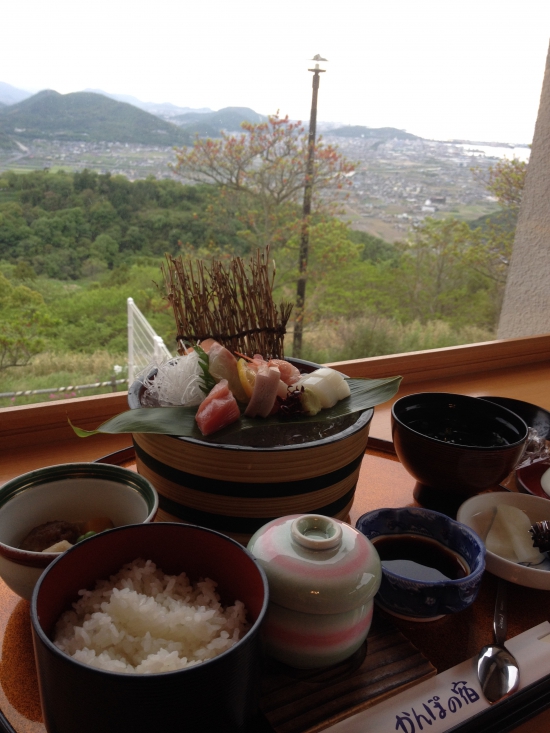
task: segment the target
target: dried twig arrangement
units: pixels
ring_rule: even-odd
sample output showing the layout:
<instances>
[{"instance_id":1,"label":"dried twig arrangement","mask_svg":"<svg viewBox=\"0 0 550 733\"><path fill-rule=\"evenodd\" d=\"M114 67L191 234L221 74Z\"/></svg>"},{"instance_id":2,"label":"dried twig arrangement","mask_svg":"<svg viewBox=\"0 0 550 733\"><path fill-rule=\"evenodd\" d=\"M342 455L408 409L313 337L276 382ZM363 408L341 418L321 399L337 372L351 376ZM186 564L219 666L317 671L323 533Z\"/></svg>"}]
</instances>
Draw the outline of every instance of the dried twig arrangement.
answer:
<instances>
[{"instance_id":1,"label":"dried twig arrangement","mask_svg":"<svg viewBox=\"0 0 550 733\"><path fill-rule=\"evenodd\" d=\"M269 248L263 253L259 251L251 259L247 266L242 258L233 258L226 267L218 259L210 262L166 255L167 264L162 266L168 300L172 306L176 323L179 352L183 354L183 345L213 338L233 352L237 351L251 356L258 352L268 358L284 358L284 336L293 305L283 302L278 307L274 304L272 295L275 270L269 273Z\"/></svg>"}]
</instances>

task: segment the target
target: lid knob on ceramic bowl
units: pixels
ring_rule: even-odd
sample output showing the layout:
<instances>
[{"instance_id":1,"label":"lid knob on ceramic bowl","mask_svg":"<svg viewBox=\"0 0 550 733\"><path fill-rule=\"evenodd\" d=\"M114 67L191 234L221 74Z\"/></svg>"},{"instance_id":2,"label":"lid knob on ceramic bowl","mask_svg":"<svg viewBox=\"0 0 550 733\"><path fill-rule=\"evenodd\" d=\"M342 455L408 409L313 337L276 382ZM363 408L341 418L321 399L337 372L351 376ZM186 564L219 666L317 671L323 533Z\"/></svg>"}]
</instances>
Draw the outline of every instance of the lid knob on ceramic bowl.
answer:
<instances>
[{"instance_id":1,"label":"lid knob on ceramic bowl","mask_svg":"<svg viewBox=\"0 0 550 733\"><path fill-rule=\"evenodd\" d=\"M293 521L290 527L292 539L301 546L309 549L318 551L331 549L340 546L342 539L342 529L334 520L328 517L320 515L305 515L299 517Z\"/></svg>"},{"instance_id":2,"label":"lid knob on ceramic bowl","mask_svg":"<svg viewBox=\"0 0 550 733\"><path fill-rule=\"evenodd\" d=\"M378 554L369 540L350 526L336 519L320 515L292 515L274 520L258 530L250 540L248 547L266 573L270 590L270 601L264 634L267 651L278 660L297 668L312 668L333 665L352 655L364 642L372 620L373 598L380 584L381 570Z\"/></svg>"}]
</instances>

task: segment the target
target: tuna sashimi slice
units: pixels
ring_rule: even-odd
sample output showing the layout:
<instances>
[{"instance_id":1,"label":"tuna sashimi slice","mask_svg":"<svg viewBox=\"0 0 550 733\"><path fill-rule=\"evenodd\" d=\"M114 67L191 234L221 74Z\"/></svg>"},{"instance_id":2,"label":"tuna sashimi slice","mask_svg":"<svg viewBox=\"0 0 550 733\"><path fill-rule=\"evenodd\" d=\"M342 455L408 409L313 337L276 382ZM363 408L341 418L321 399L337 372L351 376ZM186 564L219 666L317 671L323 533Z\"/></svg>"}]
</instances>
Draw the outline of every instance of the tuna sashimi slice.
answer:
<instances>
[{"instance_id":1,"label":"tuna sashimi slice","mask_svg":"<svg viewBox=\"0 0 550 733\"><path fill-rule=\"evenodd\" d=\"M227 379L222 379L210 392L201 404L198 409L195 417L197 424L203 435L209 435L236 421L240 418L240 411L237 403L232 393L229 389Z\"/></svg>"}]
</instances>

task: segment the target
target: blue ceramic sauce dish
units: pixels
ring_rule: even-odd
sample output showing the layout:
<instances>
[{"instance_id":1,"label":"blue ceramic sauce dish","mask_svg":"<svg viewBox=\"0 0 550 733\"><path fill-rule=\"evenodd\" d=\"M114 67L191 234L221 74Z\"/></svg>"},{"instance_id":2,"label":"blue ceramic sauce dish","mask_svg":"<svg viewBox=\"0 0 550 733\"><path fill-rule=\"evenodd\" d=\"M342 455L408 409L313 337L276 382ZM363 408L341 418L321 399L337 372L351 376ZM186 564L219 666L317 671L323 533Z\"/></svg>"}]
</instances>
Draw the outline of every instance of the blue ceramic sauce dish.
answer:
<instances>
[{"instance_id":1,"label":"blue ceramic sauce dish","mask_svg":"<svg viewBox=\"0 0 550 733\"><path fill-rule=\"evenodd\" d=\"M423 508L408 507L379 509L365 514L359 518L355 527L371 541L381 557L382 567L382 580L375 602L386 611L398 617L419 621L432 621L450 613L462 611L473 603L478 593L485 566L485 545L476 533L465 525L455 521L443 514Z\"/></svg>"}]
</instances>

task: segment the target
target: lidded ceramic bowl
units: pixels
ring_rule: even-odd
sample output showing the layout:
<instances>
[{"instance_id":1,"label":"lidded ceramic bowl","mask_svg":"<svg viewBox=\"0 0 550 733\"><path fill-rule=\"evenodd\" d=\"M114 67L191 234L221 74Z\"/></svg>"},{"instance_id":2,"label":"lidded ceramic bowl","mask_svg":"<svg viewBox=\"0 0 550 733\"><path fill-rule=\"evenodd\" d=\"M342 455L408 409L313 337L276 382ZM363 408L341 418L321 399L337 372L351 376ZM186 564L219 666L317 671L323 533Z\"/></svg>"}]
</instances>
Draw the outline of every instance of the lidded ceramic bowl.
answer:
<instances>
[{"instance_id":1,"label":"lidded ceramic bowl","mask_svg":"<svg viewBox=\"0 0 550 733\"><path fill-rule=\"evenodd\" d=\"M263 633L266 650L272 657L288 665L302 669L322 667L339 663L354 653L365 640L371 625L373 610L373 600L381 581L381 567L377 551L366 537L345 523L322 515L307 514L287 516L273 520L257 531L247 546L267 575L270 592L270 601Z\"/></svg>"}]
</instances>

